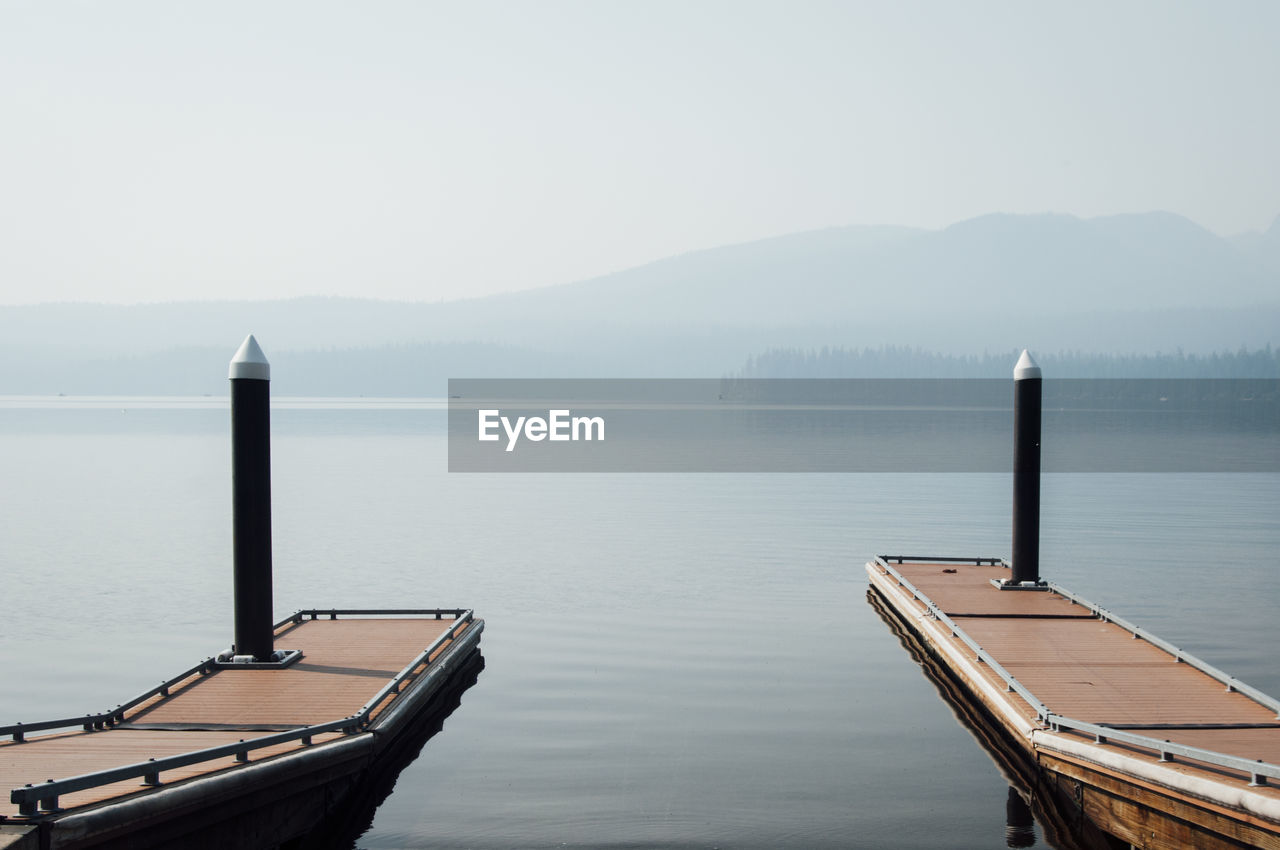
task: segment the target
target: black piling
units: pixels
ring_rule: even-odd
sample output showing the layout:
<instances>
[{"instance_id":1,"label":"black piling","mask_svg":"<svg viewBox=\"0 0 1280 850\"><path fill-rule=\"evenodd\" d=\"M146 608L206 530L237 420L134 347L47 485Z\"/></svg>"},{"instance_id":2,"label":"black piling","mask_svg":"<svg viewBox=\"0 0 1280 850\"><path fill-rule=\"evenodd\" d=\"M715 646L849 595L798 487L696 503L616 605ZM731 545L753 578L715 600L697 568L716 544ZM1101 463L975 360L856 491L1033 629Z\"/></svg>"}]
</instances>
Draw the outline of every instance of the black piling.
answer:
<instances>
[{"instance_id":1,"label":"black piling","mask_svg":"<svg viewBox=\"0 0 1280 850\"><path fill-rule=\"evenodd\" d=\"M1040 458L1042 387L1041 370L1025 349L1014 370L1014 440L1012 554L1012 584L1039 582Z\"/></svg>"},{"instance_id":2,"label":"black piling","mask_svg":"<svg viewBox=\"0 0 1280 850\"><path fill-rule=\"evenodd\" d=\"M1029 354L1024 351L1014 369L1014 550L1012 583L1017 584L1026 581L1039 582L1039 438L1041 434L1041 390L1044 384L1039 367Z\"/></svg>"},{"instance_id":3,"label":"black piling","mask_svg":"<svg viewBox=\"0 0 1280 850\"><path fill-rule=\"evenodd\" d=\"M246 339L230 363L233 481L234 597L235 614L233 651L238 656L253 656L255 661L269 661L273 651L270 465L269 363L251 334Z\"/></svg>"},{"instance_id":4,"label":"black piling","mask_svg":"<svg viewBox=\"0 0 1280 850\"><path fill-rule=\"evenodd\" d=\"M1020 848L1033 847L1036 842L1033 813L1030 807L1014 787L1010 786L1008 790L1006 809L1006 846L1010 848Z\"/></svg>"}]
</instances>

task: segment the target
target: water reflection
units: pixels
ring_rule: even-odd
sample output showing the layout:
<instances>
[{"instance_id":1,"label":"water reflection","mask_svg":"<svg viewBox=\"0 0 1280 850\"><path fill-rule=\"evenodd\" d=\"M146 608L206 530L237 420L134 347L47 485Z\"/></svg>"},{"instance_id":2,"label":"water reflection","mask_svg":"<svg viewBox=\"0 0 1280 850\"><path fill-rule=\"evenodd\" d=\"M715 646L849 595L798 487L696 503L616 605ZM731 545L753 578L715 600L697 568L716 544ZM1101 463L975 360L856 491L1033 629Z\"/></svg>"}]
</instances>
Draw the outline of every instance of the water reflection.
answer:
<instances>
[{"instance_id":1,"label":"water reflection","mask_svg":"<svg viewBox=\"0 0 1280 850\"><path fill-rule=\"evenodd\" d=\"M390 748L376 761L357 787L310 833L282 846L290 850L352 850L371 826L378 808L392 792L402 771L417 759L426 743L443 728L444 723L460 705L464 693L475 684L486 664L478 648L459 667L432 700L432 707L410 722Z\"/></svg>"},{"instance_id":2,"label":"water reflection","mask_svg":"<svg viewBox=\"0 0 1280 850\"><path fill-rule=\"evenodd\" d=\"M1011 785L1008 789L1008 796L1006 806L1006 829L1005 836L1007 848L1023 848L1036 846L1036 836L1033 813L1029 804L1021 795L1016 788Z\"/></svg>"},{"instance_id":3,"label":"water reflection","mask_svg":"<svg viewBox=\"0 0 1280 850\"><path fill-rule=\"evenodd\" d=\"M1047 780L1021 745L1011 739L1006 731L952 679L951 674L931 656L924 645L872 588L866 594L869 602L922 669L961 726L969 731L991 758L1010 785L1006 802L1005 845L1011 848L1036 847L1038 825L1044 843L1057 850L1088 850L1128 848L1128 843L1106 832L1086 816L1079 803Z\"/></svg>"}]
</instances>

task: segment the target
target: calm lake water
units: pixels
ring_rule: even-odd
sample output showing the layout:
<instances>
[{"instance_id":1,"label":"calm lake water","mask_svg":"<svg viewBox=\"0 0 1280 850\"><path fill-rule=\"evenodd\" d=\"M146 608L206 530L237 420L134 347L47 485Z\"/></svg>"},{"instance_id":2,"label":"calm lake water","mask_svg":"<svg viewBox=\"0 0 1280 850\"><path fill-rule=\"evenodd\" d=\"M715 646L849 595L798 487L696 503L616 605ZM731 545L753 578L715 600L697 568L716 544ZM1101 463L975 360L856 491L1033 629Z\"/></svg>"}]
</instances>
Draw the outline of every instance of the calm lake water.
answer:
<instances>
[{"instance_id":1,"label":"calm lake water","mask_svg":"<svg viewBox=\"0 0 1280 850\"><path fill-rule=\"evenodd\" d=\"M358 847L734 847L1003 848L1007 783L866 600L865 561L877 554L1008 555L1011 482L999 474L448 474L445 416L441 403L278 400L273 414L275 601L278 616L306 606L472 607L485 620L483 673L380 808ZM0 556L5 574L0 640L0 723L103 710L229 644L231 627L230 451L225 400L0 400ZM1049 474L1043 481L1042 573L1271 693L1280 693L1274 639L1280 592L1280 474Z\"/></svg>"}]
</instances>

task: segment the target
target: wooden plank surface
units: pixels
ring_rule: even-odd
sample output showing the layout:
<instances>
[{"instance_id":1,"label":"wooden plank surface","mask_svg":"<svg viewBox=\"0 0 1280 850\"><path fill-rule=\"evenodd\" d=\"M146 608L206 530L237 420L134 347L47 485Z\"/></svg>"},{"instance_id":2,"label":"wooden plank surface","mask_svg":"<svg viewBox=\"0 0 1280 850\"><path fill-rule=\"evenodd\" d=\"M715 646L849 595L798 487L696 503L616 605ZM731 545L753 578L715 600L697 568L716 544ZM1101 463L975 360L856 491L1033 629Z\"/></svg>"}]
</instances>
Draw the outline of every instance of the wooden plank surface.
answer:
<instances>
[{"instance_id":1,"label":"wooden plank surface","mask_svg":"<svg viewBox=\"0 0 1280 850\"><path fill-rule=\"evenodd\" d=\"M9 790L26 784L44 782L250 739L278 730L334 721L354 714L408 664L457 621L449 619L351 618L309 620L279 629L276 648L303 650L303 660L283 669L218 670L206 676L195 675L174 688L168 698L157 697L129 712L121 726L93 732L79 731L30 736L25 743L0 742L0 815L16 815L17 806L9 802ZM140 778L64 796L59 803L66 808L144 791ZM168 782L234 767L234 759L230 757L172 771L161 777ZM255 760L297 749L302 744L295 742L258 750L250 757ZM342 737L336 733L315 737L317 742Z\"/></svg>"},{"instance_id":2,"label":"wooden plank surface","mask_svg":"<svg viewBox=\"0 0 1280 850\"><path fill-rule=\"evenodd\" d=\"M1054 712L1064 716L1095 723L1274 723L1277 714L1238 693L1228 693L1225 685L1115 625L1097 620L1027 620L974 618L960 623L963 629ZM1005 591L1005 595L1029 595L1022 592Z\"/></svg>"},{"instance_id":3,"label":"wooden plank surface","mask_svg":"<svg viewBox=\"0 0 1280 850\"><path fill-rule=\"evenodd\" d=\"M990 584L991 579L1002 580L1010 578L1010 570L1000 566L941 563L890 564L951 617L994 616L1032 616L1093 618L1089 611L1052 592L1036 591L1001 591Z\"/></svg>"},{"instance_id":4,"label":"wooden plank surface","mask_svg":"<svg viewBox=\"0 0 1280 850\"><path fill-rule=\"evenodd\" d=\"M1181 730L1152 731L1143 733L1187 745L1274 764L1280 764L1280 731L1273 729L1179 729Z\"/></svg>"},{"instance_id":5,"label":"wooden plank surface","mask_svg":"<svg viewBox=\"0 0 1280 850\"><path fill-rule=\"evenodd\" d=\"M455 622L448 620L374 619L354 618L347 619L306 621L277 638L279 649L303 649L303 659L284 669L224 670L195 681L191 686L129 718L132 723L216 727L228 725L269 730L323 723L353 714L410 661Z\"/></svg>"},{"instance_id":6,"label":"wooden plank surface","mask_svg":"<svg viewBox=\"0 0 1280 850\"><path fill-rule=\"evenodd\" d=\"M1086 609L1048 591L1000 591L989 580L1010 575L1004 567L951 563L889 564L948 614L959 609L971 613L954 623L1053 712L1077 720L1120 727L1164 724L1175 728L1130 728L1134 733L1253 760L1280 763L1280 723L1275 712L1228 688L1222 683L1120 627L1093 617L1060 618L1063 607L1086 613ZM1018 694L1008 693L1001 678L989 664L973 664L971 670L994 685L1006 702L1025 718L1034 719L1035 713ZM1242 786L1248 780L1237 772L1180 759L1170 769ZM972 659L976 654L961 638L942 628L932 639ZM901 612L908 621L926 616L924 604L912 599ZM1143 760L1156 761L1159 755L1113 741L1106 746L1142 754ZM1267 796L1280 796L1280 782L1249 790ZM1206 724L1254 725L1262 728L1179 728ZM1067 732L1073 737L1092 741L1092 736Z\"/></svg>"},{"instance_id":7,"label":"wooden plank surface","mask_svg":"<svg viewBox=\"0 0 1280 850\"><path fill-rule=\"evenodd\" d=\"M75 732L33 738L24 743L7 742L0 745L0 814L17 815L17 806L9 802L8 791L28 783L37 784L48 779L59 779L232 743L255 736L244 732L133 730L121 728L94 732ZM147 790L139 777L66 795L60 798L60 807L69 808ZM166 783L227 769L237 765L231 756L166 772L161 778ZM298 749L302 744L294 742L255 750L250 757L254 761ZM340 732L316 736L315 743L342 737Z\"/></svg>"}]
</instances>

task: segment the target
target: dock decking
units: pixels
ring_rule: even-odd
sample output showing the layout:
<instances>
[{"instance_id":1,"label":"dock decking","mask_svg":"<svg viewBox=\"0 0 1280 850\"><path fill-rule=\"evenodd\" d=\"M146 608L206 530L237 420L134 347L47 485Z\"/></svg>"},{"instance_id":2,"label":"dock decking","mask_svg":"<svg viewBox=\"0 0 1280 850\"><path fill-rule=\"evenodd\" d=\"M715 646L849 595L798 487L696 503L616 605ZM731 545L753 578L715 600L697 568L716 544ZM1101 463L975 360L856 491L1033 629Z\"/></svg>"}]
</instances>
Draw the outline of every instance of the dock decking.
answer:
<instances>
[{"instance_id":1,"label":"dock decking","mask_svg":"<svg viewBox=\"0 0 1280 850\"><path fill-rule=\"evenodd\" d=\"M277 669L198 668L161 691L86 730L38 732L7 726L0 731L10 739L0 743L0 816L47 819L140 794L148 794L197 777L216 775L302 750L319 751L324 744L375 732L404 699L420 699L414 691L442 655L473 644L484 624L466 612L447 611L428 617L347 616L356 612L306 612L275 626L278 647L302 650L303 658L290 666ZM47 780L66 780L97 772L149 765L153 759L164 769L151 776L135 769L132 776L79 788L62 787L57 795L19 802L9 790L47 784ZM235 752L170 768L160 760L229 745ZM314 735L298 734L316 726ZM274 744L272 738L293 736Z\"/></svg>"},{"instance_id":2,"label":"dock decking","mask_svg":"<svg viewBox=\"0 0 1280 850\"><path fill-rule=\"evenodd\" d=\"M1105 805L1115 809L1131 799L1228 842L1280 848L1280 703L1057 586L1047 591L999 590L991 581L1009 578L1008 567L991 559L936 559L881 557L866 566L874 589L1040 766L1107 791ZM1097 812L1105 827L1140 846L1159 846L1157 832L1125 834L1117 819ZM1176 846L1176 829L1165 846Z\"/></svg>"}]
</instances>

